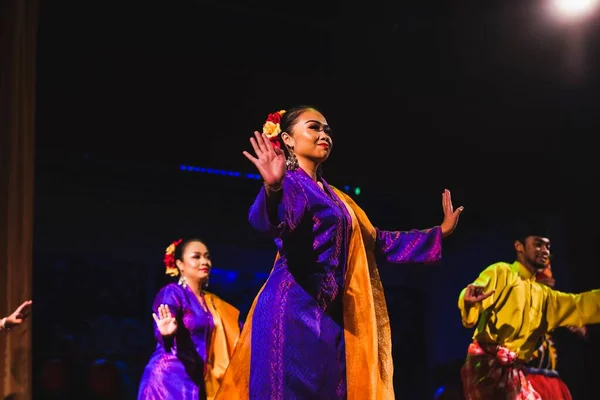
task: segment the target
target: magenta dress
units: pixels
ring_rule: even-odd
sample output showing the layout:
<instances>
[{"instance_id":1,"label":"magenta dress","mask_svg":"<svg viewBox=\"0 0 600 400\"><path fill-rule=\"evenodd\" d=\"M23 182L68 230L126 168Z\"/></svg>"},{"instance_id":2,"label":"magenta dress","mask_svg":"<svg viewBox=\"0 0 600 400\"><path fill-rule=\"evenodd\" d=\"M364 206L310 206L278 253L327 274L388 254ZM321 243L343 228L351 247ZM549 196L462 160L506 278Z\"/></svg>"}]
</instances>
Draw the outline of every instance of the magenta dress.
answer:
<instances>
[{"instance_id":1,"label":"magenta dress","mask_svg":"<svg viewBox=\"0 0 600 400\"><path fill-rule=\"evenodd\" d=\"M207 347L214 328L213 318L210 312L204 310L196 296L189 288L172 283L162 288L155 297L152 309L156 314L159 305L167 304L172 314L177 319L178 327L176 334L173 338L163 338L154 323L154 334L157 342L156 347L144 371L139 387L138 400L178 399L185 400L202 400L206 398L204 382L205 367L207 359Z\"/></svg>"},{"instance_id":2,"label":"magenta dress","mask_svg":"<svg viewBox=\"0 0 600 400\"><path fill-rule=\"evenodd\" d=\"M342 303L344 280L352 222L346 206L323 179L324 191L301 169L287 173L283 183L283 196L278 208L278 221L272 225L267 214L267 195L262 188L249 212L250 223L258 231L273 237L280 255L262 291L258 297L252 318L249 394L251 399L346 399L346 368ZM376 247L379 255L393 263L432 263L441 260L441 229L437 227L423 231L393 232L378 230Z\"/></svg>"}]
</instances>

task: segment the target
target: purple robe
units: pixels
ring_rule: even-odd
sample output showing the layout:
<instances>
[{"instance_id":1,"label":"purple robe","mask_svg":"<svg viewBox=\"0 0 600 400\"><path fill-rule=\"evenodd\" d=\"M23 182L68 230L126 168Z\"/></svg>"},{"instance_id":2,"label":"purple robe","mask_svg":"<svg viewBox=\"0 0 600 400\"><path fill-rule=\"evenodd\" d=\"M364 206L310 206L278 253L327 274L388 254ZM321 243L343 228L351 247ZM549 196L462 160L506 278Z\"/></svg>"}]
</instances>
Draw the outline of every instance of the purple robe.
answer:
<instances>
[{"instance_id":1,"label":"purple robe","mask_svg":"<svg viewBox=\"0 0 600 400\"><path fill-rule=\"evenodd\" d=\"M138 395L138 399L143 400L171 399L192 400L206 399L204 379L207 357L207 348L214 326L212 314L204 309L195 294L187 287L171 283L162 288L155 297L152 309L158 315L158 307L162 304L168 305L171 313L177 320L178 328L175 336L171 338L162 336L154 323L154 333L157 343L155 350L145 368L140 384Z\"/></svg>"},{"instance_id":2,"label":"purple robe","mask_svg":"<svg viewBox=\"0 0 600 400\"><path fill-rule=\"evenodd\" d=\"M344 286L344 280L352 222L348 209L323 179L323 190L301 169L288 172L284 180L282 198L278 208L278 220L272 223L267 212L267 194L262 188L249 212L249 220L254 229L274 237L280 255L262 291L257 299L252 319L251 351L249 393L250 399L346 399L345 351L342 301ZM435 262L441 260L441 229L437 227L426 231L392 232L377 230L376 249L378 254L393 263L412 263Z\"/></svg>"}]
</instances>

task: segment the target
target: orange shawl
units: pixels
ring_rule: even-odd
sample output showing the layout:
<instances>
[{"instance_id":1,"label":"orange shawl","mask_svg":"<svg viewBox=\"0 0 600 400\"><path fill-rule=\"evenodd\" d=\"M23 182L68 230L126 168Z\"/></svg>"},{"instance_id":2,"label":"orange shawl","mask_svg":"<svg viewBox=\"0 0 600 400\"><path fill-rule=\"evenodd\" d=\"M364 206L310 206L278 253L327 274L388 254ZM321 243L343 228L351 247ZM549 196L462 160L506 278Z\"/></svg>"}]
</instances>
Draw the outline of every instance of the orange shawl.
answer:
<instances>
[{"instance_id":1,"label":"orange shawl","mask_svg":"<svg viewBox=\"0 0 600 400\"><path fill-rule=\"evenodd\" d=\"M332 187L340 199L345 203L352 218L352 228L343 296L347 378L347 400L390 400L395 398L392 379L393 375L393 366L391 354L391 338L390 323L383 288L375 261L374 249L376 236L376 231L363 210L346 194ZM235 351L218 393L216 399L228 400L232 399L248 400L249 394L252 322L253 312L262 288L252 305Z\"/></svg>"},{"instance_id":2,"label":"orange shawl","mask_svg":"<svg viewBox=\"0 0 600 400\"><path fill-rule=\"evenodd\" d=\"M215 295L211 293L205 292L204 295L208 309L212 315L215 326L208 351L207 370L205 378L205 382L208 400L214 399L230 361L235 346L240 334L239 321L239 310Z\"/></svg>"}]
</instances>

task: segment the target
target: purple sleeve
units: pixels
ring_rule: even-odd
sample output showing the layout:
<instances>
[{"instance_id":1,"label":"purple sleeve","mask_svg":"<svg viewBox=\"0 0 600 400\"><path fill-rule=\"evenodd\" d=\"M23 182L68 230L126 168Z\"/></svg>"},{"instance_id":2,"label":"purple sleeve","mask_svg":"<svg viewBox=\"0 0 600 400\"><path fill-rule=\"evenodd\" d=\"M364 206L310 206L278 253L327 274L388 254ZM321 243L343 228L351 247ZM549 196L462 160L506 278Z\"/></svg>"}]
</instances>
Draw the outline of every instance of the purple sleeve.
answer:
<instances>
[{"instance_id":1,"label":"purple sleeve","mask_svg":"<svg viewBox=\"0 0 600 400\"><path fill-rule=\"evenodd\" d=\"M307 208L307 199L303 188L296 178L287 175L284 179L281 198L277 207L277 221L270 221L267 206L275 206L268 203L267 195L264 186L260 191L249 211L249 221L252 227L258 231L273 237L282 237L293 231L301 221Z\"/></svg>"},{"instance_id":2,"label":"purple sleeve","mask_svg":"<svg viewBox=\"0 0 600 400\"><path fill-rule=\"evenodd\" d=\"M152 312L158 314L158 308L162 303L168 306L172 316L174 316L177 320L178 324L181 324L182 310L182 294L179 286L175 284L169 284L161 289L156 296L152 308ZM173 337L163 337L160 333L154 320L153 323L154 336L157 342L163 345L167 351L168 351L173 344Z\"/></svg>"},{"instance_id":3,"label":"purple sleeve","mask_svg":"<svg viewBox=\"0 0 600 400\"><path fill-rule=\"evenodd\" d=\"M386 231L377 229L376 247L378 254L382 255L389 263L436 263L441 260L442 252L442 241L441 228L438 226L433 228L424 230L396 231Z\"/></svg>"}]
</instances>

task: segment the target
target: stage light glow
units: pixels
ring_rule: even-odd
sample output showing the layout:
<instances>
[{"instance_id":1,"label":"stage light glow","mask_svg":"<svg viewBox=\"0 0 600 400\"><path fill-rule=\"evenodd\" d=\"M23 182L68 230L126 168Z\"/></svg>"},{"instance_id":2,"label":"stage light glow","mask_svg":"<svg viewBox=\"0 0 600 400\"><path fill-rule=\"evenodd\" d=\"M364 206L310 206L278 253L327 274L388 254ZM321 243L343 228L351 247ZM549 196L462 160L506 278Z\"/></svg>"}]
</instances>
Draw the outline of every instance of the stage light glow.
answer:
<instances>
[{"instance_id":1,"label":"stage light glow","mask_svg":"<svg viewBox=\"0 0 600 400\"><path fill-rule=\"evenodd\" d=\"M598 0L554 0L553 7L555 12L559 17L568 19L581 18L586 16L591 13L595 9L598 4Z\"/></svg>"},{"instance_id":2,"label":"stage light glow","mask_svg":"<svg viewBox=\"0 0 600 400\"><path fill-rule=\"evenodd\" d=\"M178 167L181 171L192 172L233 177L240 177L253 180L261 180L262 178L260 174L252 173L243 173L236 171L232 171L210 168L187 165L182 164ZM344 185L344 191L351 193L357 196L361 194L362 191L360 187L352 187L349 185Z\"/></svg>"}]
</instances>

